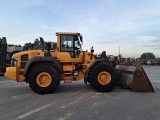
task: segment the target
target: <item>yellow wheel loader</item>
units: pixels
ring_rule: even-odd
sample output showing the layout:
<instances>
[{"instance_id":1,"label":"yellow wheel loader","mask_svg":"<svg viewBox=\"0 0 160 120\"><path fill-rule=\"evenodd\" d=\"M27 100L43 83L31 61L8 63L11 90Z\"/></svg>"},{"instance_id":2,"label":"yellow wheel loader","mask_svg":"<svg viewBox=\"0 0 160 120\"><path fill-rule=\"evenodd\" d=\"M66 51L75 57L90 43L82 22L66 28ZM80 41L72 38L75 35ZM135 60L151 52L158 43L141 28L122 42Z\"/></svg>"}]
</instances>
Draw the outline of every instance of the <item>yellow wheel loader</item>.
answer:
<instances>
[{"instance_id":1,"label":"yellow wheel loader","mask_svg":"<svg viewBox=\"0 0 160 120\"><path fill-rule=\"evenodd\" d=\"M12 56L11 67L6 67L5 77L9 78L18 82L24 82L28 83L31 89L35 92L41 94L46 94L54 92L59 85L61 80L66 83L70 83L73 81L84 80L85 83L90 83L92 87L96 90L100 92L106 92L110 91L119 83L123 83L119 77L123 78L121 73L127 73L127 69L122 66L115 67L106 56L105 51L103 51L101 55L97 57L94 54L93 46L90 51L82 51L82 47L83 39L81 33L67 32L56 32L57 40L57 45L56 50L52 48L50 43L44 44L44 42L38 46L37 46L31 50L29 50L17 53ZM144 86L148 89L152 86L149 80L150 79L146 79L151 86ZM155 90L151 89L146 91L152 92ZM139 71L138 73L145 72L143 71ZM138 91L144 91L143 89ZM147 77L146 75L142 77ZM128 87L131 89L133 87ZM42 37L41 40L42 42ZM138 82L138 78L137 79Z\"/></svg>"}]
</instances>

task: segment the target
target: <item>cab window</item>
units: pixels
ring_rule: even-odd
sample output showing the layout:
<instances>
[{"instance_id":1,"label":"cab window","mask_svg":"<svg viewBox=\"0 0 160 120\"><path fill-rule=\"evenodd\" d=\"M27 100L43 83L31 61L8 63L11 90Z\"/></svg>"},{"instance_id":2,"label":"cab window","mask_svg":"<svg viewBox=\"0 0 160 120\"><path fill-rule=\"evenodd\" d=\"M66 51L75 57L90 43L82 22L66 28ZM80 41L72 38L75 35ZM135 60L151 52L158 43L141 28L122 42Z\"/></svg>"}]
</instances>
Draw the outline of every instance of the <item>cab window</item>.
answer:
<instances>
[{"instance_id":1,"label":"cab window","mask_svg":"<svg viewBox=\"0 0 160 120\"><path fill-rule=\"evenodd\" d=\"M61 35L61 50L62 52L66 52L73 51L73 36L69 35Z\"/></svg>"}]
</instances>

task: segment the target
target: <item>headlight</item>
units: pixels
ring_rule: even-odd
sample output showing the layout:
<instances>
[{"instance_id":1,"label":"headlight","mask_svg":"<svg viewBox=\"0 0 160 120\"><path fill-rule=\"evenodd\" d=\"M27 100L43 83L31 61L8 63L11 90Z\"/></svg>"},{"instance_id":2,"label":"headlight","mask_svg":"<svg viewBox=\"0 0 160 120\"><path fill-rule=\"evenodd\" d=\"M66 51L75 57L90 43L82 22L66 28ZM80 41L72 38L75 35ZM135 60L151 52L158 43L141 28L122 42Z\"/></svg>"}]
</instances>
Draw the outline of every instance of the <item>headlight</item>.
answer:
<instances>
[{"instance_id":1,"label":"headlight","mask_svg":"<svg viewBox=\"0 0 160 120\"><path fill-rule=\"evenodd\" d=\"M13 67L17 66L17 60L16 59L12 59L12 65Z\"/></svg>"},{"instance_id":2,"label":"headlight","mask_svg":"<svg viewBox=\"0 0 160 120\"><path fill-rule=\"evenodd\" d=\"M17 61L16 59L13 63L14 66L17 66Z\"/></svg>"}]
</instances>

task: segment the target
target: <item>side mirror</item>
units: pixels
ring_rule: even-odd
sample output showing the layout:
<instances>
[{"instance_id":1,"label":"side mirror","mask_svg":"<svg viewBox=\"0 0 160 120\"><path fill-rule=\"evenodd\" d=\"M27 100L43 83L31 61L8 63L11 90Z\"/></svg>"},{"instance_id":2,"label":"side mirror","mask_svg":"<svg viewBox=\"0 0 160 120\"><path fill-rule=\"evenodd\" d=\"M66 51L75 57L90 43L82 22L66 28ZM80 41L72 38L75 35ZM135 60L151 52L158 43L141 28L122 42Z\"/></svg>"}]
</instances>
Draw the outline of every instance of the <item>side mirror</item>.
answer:
<instances>
[{"instance_id":1,"label":"side mirror","mask_svg":"<svg viewBox=\"0 0 160 120\"><path fill-rule=\"evenodd\" d=\"M83 45L83 38L81 34L80 36L80 40Z\"/></svg>"}]
</instances>

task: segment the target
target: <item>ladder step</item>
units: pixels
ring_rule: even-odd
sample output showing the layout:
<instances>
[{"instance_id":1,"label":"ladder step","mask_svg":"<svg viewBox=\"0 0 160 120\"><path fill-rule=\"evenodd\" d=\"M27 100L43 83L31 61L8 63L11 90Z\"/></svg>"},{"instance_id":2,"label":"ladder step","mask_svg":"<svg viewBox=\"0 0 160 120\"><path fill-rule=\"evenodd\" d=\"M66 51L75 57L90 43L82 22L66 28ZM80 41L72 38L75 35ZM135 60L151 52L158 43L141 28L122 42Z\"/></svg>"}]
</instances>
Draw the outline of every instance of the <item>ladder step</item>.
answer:
<instances>
[{"instance_id":1,"label":"ladder step","mask_svg":"<svg viewBox=\"0 0 160 120\"><path fill-rule=\"evenodd\" d=\"M72 80L64 80L64 83L72 83Z\"/></svg>"},{"instance_id":2,"label":"ladder step","mask_svg":"<svg viewBox=\"0 0 160 120\"><path fill-rule=\"evenodd\" d=\"M65 75L71 75L71 73L65 73Z\"/></svg>"},{"instance_id":3,"label":"ladder step","mask_svg":"<svg viewBox=\"0 0 160 120\"><path fill-rule=\"evenodd\" d=\"M72 72L71 71L67 71L64 73L65 77L64 83L72 83L72 78L73 80L72 76Z\"/></svg>"}]
</instances>

